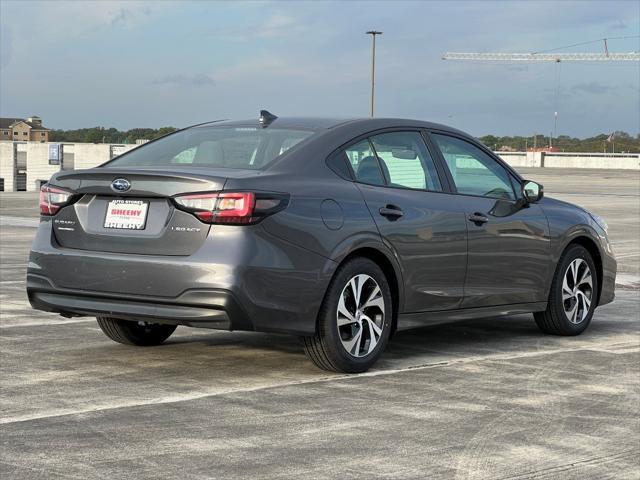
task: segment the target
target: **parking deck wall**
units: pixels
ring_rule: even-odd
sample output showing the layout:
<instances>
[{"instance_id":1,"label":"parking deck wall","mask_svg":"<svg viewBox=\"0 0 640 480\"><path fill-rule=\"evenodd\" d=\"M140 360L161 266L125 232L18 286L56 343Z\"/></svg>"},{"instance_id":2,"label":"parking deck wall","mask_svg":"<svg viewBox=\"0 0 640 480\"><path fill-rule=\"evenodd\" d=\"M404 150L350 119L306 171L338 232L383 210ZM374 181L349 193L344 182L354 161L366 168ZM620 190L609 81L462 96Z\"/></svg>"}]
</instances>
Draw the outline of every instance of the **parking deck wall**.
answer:
<instances>
[{"instance_id":1,"label":"parking deck wall","mask_svg":"<svg viewBox=\"0 0 640 480\"><path fill-rule=\"evenodd\" d=\"M49 146L55 143L25 142L16 143L2 141L0 145L0 183L3 191L17 191L25 187L27 191L37 191L41 183L47 181L51 175L62 169L83 169L95 167L118 155L137 147L136 145L97 144L79 143L72 144L66 143L62 144L62 158L59 164L52 164L49 159ZM512 167L555 168L619 169L630 170L640 170L640 154L571 153L563 152L495 152ZM19 156L26 155L26 183L23 170L16 168L17 146Z\"/></svg>"}]
</instances>

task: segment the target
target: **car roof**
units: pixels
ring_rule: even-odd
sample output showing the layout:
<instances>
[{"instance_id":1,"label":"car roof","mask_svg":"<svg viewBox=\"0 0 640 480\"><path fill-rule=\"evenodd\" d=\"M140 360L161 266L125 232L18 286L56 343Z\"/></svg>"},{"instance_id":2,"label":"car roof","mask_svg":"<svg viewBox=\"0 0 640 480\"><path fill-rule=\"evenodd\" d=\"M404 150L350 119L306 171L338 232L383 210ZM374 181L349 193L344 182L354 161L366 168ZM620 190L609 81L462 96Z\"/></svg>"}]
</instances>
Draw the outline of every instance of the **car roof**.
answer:
<instances>
[{"instance_id":1,"label":"car roof","mask_svg":"<svg viewBox=\"0 0 640 480\"><path fill-rule=\"evenodd\" d=\"M299 128L317 131L332 129L343 126L356 127L364 130L369 129L373 130L378 129L400 127L426 128L440 130L455 132L469 136L468 134L448 126L436 123L419 120L396 118L335 118L313 117L278 117L270 123L266 128L272 127L293 129ZM232 121L228 120L210 122L194 126L196 127L217 126L240 127L261 127L259 120L257 119L239 120Z\"/></svg>"},{"instance_id":2,"label":"car roof","mask_svg":"<svg viewBox=\"0 0 640 480\"><path fill-rule=\"evenodd\" d=\"M324 118L315 117L279 117L269 123L268 127L287 128L300 128L312 130L318 130L329 129L342 124L352 121L352 119ZM258 127L262 126L257 118L256 119L236 120L226 120L213 122L199 125L200 126L225 126L240 127L245 126Z\"/></svg>"}]
</instances>

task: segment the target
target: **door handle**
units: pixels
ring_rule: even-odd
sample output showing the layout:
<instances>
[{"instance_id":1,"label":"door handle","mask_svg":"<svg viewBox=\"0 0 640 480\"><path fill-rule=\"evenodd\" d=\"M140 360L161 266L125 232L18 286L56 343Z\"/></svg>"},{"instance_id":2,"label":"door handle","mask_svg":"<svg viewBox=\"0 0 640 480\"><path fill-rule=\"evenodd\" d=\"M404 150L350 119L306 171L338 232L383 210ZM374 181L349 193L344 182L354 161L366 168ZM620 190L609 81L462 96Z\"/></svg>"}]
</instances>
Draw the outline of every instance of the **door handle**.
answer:
<instances>
[{"instance_id":1,"label":"door handle","mask_svg":"<svg viewBox=\"0 0 640 480\"><path fill-rule=\"evenodd\" d=\"M394 205L388 205L379 209L379 214L391 220L396 220L404 215L403 211L398 207Z\"/></svg>"},{"instance_id":2,"label":"door handle","mask_svg":"<svg viewBox=\"0 0 640 480\"><path fill-rule=\"evenodd\" d=\"M478 212L475 212L468 217L468 220L476 224L477 225L483 224L488 222L489 220L487 216Z\"/></svg>"}]
</instances>

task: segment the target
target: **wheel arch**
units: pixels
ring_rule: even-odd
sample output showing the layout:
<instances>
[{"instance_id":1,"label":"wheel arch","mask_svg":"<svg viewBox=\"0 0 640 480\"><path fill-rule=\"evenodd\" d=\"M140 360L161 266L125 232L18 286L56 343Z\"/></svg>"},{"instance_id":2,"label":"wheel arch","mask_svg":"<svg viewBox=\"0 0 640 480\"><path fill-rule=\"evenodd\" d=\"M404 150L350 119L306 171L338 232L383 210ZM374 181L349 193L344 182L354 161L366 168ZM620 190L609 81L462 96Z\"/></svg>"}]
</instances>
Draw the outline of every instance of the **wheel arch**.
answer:
<instances>
[{"instance_id":1,"label":"wheel arch","mask_svg":"<svg viewBox=\"0 0 640 480\"><path fill-rule=\"evenodd\" d=\"M397 318L403 303L403 298L404 292L402 280L402 274L399 266L389 253L385 252L376 245L365 244L357 247L345 254L338 260L332 276L332 280L339 268L347 262L355 258L366 258L372 261L381 268L386 278L390 288L392 297L392 309L393 313L391 334L397 329ZM324 296L326 296L331 284L330 281ZM316 318L316 332L318 325L318 318Z\"/></svg>"},{"instance_id":2,"label":"wheel arch","mask_svg":"<svg viewBox=\"0 0 640 480\"><path fill-rule=\"evenodd\" d=\"M588 251L592 258L596 267L597 280L598 284L597 299L599 301L602 289L603 275L603 262L601 253L597 243L593 239L586 235L580 235L573 238L567 243L562 251L562 255L571 247L574 245L580 245Z\"/></svg>"}]
</instances>

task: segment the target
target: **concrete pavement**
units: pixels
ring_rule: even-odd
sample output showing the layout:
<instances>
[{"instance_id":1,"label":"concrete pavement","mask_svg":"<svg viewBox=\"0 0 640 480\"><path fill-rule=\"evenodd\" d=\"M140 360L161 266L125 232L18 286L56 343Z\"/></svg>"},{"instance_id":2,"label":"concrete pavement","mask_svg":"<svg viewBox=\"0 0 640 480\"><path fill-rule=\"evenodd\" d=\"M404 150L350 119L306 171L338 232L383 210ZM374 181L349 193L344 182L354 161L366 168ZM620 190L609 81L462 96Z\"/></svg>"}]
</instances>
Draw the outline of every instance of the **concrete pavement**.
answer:
<instances>
[{"instance_id":1,"label":"concrete pavement","mask_svg":"<svg viewBox=\"0 0 640 480\"><path fill-rule=\"evenodd\" d=\"M540 334L530 315L495 318L398 333L373 372L355 376L333 375L316 369L306 360L297 339L286 336L179 328L164 346L152 348L129 347L113 343L102 334L93 319L69 319L29 309L24 293L24 272L33 228L25 217L36 218L34 195L0 195L0 272L2 281L0 327L0 474L4 478L182 478L440 478L444 479L527 478L639 478L640 468L640 290L633 288L640 272L640 176L634 172L530 171L524 175L545 184L547 194L592 208L607 219L623 276L615 303L599 308L589 329L579 337L556 337Z\"/></svg>"}]
</instances>

